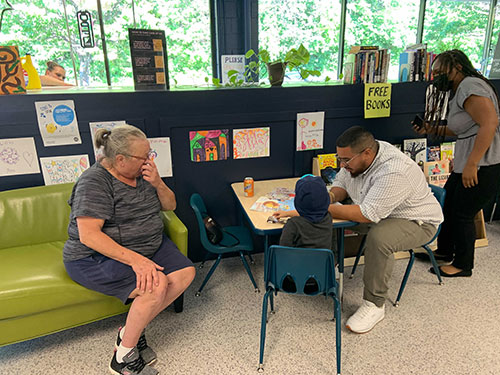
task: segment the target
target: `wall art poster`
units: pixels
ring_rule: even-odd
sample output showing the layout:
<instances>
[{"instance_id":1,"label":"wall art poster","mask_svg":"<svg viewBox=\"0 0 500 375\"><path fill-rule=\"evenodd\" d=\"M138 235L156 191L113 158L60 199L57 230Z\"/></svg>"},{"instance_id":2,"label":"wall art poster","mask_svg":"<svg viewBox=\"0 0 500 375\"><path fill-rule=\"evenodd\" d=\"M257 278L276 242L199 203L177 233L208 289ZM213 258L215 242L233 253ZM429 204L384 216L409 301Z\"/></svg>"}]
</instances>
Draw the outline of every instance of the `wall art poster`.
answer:
<instances>
[{"instance_id":1,"label":"wall art poster","mask_svg":"<svg viewBox=\"0 0 500 375\"><path fill-rule=\"evenodd\" d=\"M147 138L150 143L151 153L151 158L155 163L157 167L160 177L173 177L172 166L171 153L170 138L166 137L161 137L159 138Z\"/></svg>"},{"instance_id":2,"label":"wall art poster","mask_svg":"<svg viewBox=\"0 0 500 375\"><path fill-rule=\"evenodd\" d=\"M229 129L219 129L221 130L198 131L189 131L191 160L197 162L224 160L228 159L228 139Z\"/></svg>"},{"instance_id":3,"label":"wall art poster","mask_svg":"<svg viewBox=\"0 0 500 375\"><path fill-rule=\"evenodd\" d=\"M57 101L35 102L38 123L40 131L45 147L74 144L81 144L81 138L79 132L77 119L73 100L67 100L65 101Z\"/></svg>"},{"instance_id":4,"label":"wall art poster","mask_svg":"<svg viewBox=\"0 0 500 375\"><path fill-rule=\"evenodd\" d=\"M264 127L262 128L240 129L233 129L233 155L234 159L254 158L261 157L270 157L270 127Z\"/></svg>"},{"instance_id":5,"label":"wall art poster","mask_svg":"<svg viewBox=\"0 0 500 375\"><path fill-rule=\"evenodd\" d=\"M301 113L297 114L297 151L301 151L319 149L323 149L324 123L324 112L312 112L310 113Z\"/></svg>"},{"instance_id":6,"label":"wall art poster","mask_svg":"<svg viewBox=\"0 0 500 375\"><path fill-rule=\"evenodd\" d=\"M0 46L0 95L18 94L22 94L26 93L25 80L17 46Z\"/></svg>"},{"instance_id":7,"label":"wall art poster","mask_svg":"<svg viewBox=\"0 0 500 375\"><path fill-rule=\"evenodd\" d=\"M50 185L74 182L78 179L85 170L89 168L89 157L86 155L76 155L64 156L46 157L40 158L40 162L45 185Z\"/></svg>"},{"instance_id":8,"label":"wall art poster","mask_svg":"<svg viewBox=\"0 0 500 375\"><path fill-rule=\"evenodd\" d=\"M0 176L8 176L26 174L40 173L37 154L33 137L28 138L0 139Z\"/></svg>"},{"instance_id":9,"label":"wall art poster","mask_svg":"<svg viewBox=\"0 0 500 375\"><path fill-rule=\"evenodd\" d=\"M98 159L102 154L102 150L96 149L95 144L95 134L97 130L103 128L108 130L112 130L115 127L120 125L124 125L127 123L124 121L105 121L103 122L89 122L90 134L91 134L92 144L94 151L95 160L99 160Z\"/></svg>"}]
</instances>

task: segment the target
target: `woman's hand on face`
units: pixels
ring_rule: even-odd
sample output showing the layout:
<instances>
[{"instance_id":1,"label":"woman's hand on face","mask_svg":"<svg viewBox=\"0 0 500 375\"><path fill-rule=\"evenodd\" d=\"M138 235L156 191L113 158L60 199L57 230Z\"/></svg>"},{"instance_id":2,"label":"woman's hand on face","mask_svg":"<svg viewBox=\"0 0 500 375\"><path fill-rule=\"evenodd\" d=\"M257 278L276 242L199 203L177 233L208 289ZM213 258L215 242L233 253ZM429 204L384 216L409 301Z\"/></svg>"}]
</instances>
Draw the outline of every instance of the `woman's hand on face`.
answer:
<instances>
[{"instance_id":1,"label":"woman's hand on face","mask_svg":"<svg viewBox=\"0 0 500 375\"><path fill-rule=\"evenodd\" d=\"M478 183L478 179L477 175L478 167L474 165L466 164L462 173L462 182L465 188L470 188L476 186Z\"/></svg>"},{"instance_id":2,"label":"woman's hand on face","mask_svg":"<svg viewBox=\"0 0 500 375\"><path fill-rule=\"evenodd\" d=\"M144 180L148 181L153 187L158 188L158 187L162 182L161 178L157 169L156 165L153 160L148 160L143 164L142 169L142 173Z\"/></svg>"},{"instance_id":3,"label":"woman's hand on face","mask_svg":"<svg viewBox=\"0 0 500 375\"><path fill-rule=\"evenodd\" d=\"M132 268L136 274L136 278L137 282L136 286L142 294L147 291L151 293L153 291L153 287L159 286L159 279L158 272L163 270L165 267L160 266L149 259L148 258L138 254L139 255L138 260L131 265Z\"/></svg>"}]
</instances>

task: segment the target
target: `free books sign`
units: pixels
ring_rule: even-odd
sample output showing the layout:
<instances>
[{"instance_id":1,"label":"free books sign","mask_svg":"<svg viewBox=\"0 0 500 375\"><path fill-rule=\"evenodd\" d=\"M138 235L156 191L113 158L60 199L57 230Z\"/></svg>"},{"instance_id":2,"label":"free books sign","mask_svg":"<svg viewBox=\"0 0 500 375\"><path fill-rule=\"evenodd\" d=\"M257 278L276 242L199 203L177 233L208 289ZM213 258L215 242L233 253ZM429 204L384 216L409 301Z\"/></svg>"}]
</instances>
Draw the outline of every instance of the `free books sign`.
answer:
<instances>
[{"instance_id":1,"label":"free books sign","mask_svg":"<svg viewBox=\"0 0 500 375\"><path fill-rule=\"evenodd\" d=\"M365 85L364 110L365 118L369 118L390 117L391 101L391 89L392 87L390 83L367 83Z\"/></svg>"}]
</instances>

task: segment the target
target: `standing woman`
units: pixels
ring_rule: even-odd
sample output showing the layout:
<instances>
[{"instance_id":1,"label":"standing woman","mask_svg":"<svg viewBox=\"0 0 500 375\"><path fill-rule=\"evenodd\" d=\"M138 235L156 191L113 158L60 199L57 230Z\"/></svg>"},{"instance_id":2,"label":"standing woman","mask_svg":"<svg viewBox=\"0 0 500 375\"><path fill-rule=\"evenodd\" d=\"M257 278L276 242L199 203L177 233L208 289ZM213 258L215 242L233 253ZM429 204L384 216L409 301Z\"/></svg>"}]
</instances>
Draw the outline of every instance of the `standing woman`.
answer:
<instances>
[{"instance_id":1,"label":"standing woman","mask_svg":"<svg viewBox=\"0 0 500 375\"><path fill-rule=\"evenodd\" d=\"M452 263L440 267L441 275L447 277L470 277L474 266L475 232L474 216L495 196L500 176L500 142L498 93L493 84L475 69L466 55L461 50L450 50L437 55L432 68L433 75L434 97L429 100L432 104L425 115L426 126L418 132L434 135L442 139L446 136L456 136L453 170L445 185L446 195L444 207L444 220L438 239L438 245L435 254L437 259L444 260ZM441 121L447 106L440 104L443 93L451 90L447 117L447 125L442 125Z\"/></svg>"},{"instance_id":2,"label":"standing woman","mask_svg":"<svg viewBox=\"0 0 500 375\"><path fill-rule=\"evenodd\" d=\"M159 372L148 365L156 360L156 354L147 344L144 331L149 322L180 296L193 280L195 273L192 262L181 253L170 239L163 234L163 224L159 210L174 210L176 206L175 195L161 179L154 161L150 159L150 145L142 131L130 125L123 125L110 130L100 129L96 132L96 146L103 148L104 157L83 173L74 186L69 202L71 209L68 231L69 237L63 249L63 259L67 272L73 280L87 288L119 298L124 304L132 303L124 327L119 330L116 342L116 349L109 367L114 374L139 375L155 375Z\"/></svg>"}]
</instances>

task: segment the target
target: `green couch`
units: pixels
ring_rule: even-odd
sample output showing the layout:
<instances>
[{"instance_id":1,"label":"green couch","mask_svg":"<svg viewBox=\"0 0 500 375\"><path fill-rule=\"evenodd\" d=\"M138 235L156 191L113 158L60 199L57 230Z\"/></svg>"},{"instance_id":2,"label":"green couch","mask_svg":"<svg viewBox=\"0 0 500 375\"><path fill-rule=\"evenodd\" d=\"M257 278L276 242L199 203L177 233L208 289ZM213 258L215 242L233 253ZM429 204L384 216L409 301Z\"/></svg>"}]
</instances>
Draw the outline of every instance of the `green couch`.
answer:
<instances>
[{"instance_id":1,"label":"green couch","mask_svg":"<svg viewBox=\"0 0 500 375\"><path fill-rule=\"evenodd\" d=\"M66 239L70 210L67 201L70 195L73 184L56 185L27 188L0 192L0 346L27 340L85 324L126 312L128 308L118 299L84 288L70 279L65 270L62 259L62 249ZM162 213L166 233L177 245L183 254L187 255L187 229L174 213L170 211ZM174 302L176 311L182 311L182 296Z\"/></svg>"}]
</instances>

